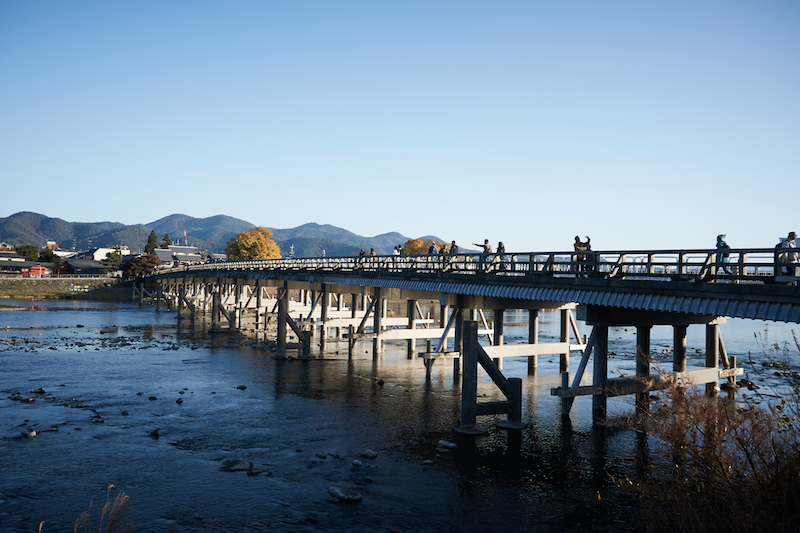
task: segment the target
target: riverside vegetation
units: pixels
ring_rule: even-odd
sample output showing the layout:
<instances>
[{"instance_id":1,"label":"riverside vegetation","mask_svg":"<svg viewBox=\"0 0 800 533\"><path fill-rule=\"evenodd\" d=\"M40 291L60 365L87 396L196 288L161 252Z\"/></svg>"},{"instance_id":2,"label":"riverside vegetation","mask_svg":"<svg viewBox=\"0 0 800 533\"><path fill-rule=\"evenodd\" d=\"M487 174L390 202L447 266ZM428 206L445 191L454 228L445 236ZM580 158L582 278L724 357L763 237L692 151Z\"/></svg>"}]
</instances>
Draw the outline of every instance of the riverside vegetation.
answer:
<instances>
[{"instance_id":1,"label":"riverside vegetation","mask_svg":"<svg viewBox=\"0 0 800 533\"><path fill-rule=\"evenodd\" d=\"M687 393L673 386L665 400L641 420L640 430L654 437L668 463L646 465L636 479L617 480L618 484L636 501L641 513L641 529L649 533L672 532L702 533L717 531L723 523L737 531L782 533L800 531L800 375L789 362L800 353L797 336L792 332L793 342L767 343L766 334L755 337L768 361L755 369L758 374L769 372L783 380L782 384L746 398L707 397L700 391ZM759 388L755 383L742 381L752 390Z\"/></svg>"}]
</instances>

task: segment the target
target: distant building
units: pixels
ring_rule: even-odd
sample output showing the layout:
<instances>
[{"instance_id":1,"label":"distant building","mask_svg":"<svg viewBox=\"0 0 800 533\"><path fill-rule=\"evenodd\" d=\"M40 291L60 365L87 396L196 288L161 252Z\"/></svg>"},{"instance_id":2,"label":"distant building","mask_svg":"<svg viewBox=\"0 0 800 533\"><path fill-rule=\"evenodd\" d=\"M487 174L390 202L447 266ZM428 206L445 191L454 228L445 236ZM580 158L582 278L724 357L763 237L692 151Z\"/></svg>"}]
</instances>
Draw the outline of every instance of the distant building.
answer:
<instances>
[{"instance_id":1,"label":"distant building","mask_svg":"<svg viewBox=\"0 0 800 533\"><path fill-rule=\"evenodd\" d=\"M37 264L34 262L27 261L27 259L13 251L8 251L4 250L0 252L0 272L9 273L20 273L23 268L29 268Z\"/></svg>"},{"instance_id":2,"label":"distant building","mask_svg":"<svg viewBox=\"0 0 800 533\"><path fill-rule=\"evenodd\" d=\"M14 251L15 247L12 245L4 242L0 242L0 251Z\"/></svg>"},{"instance_id":3,"label":"distant building","mask_svg":"<svg viewBox=\"0 0 800 533\"><path fill-rule=\"evenodd\" d=\"M153 253L157 256L161 263L161 268L169 268L181 264L190 264L203 263L208 260L208 256L196 247L171 245L168 249L156 248Z\"/></svg>"},{"instance_id":4,"label":"distant building","mask_svg":"<svg viewBox=\"0 0 800 533\"><path fill-rule=\"evenodd\" d=\"M5 261L26 261L25 257L24 257L17 253L13 251L0 251L0 260Z\"/></svg>"},{"instance_id":5,"label":"distant building","mask_svg":"<svg viewBox=\"0 0 800 533\"><path fill-rule=\"evenodd\" d=\"M56 249L52 251L56 256L60 257L62 260L75 257L80 253L79 251L71 250Z\"/></svg>"},{"instance_id":6,"label":"distant building","mask_svg":"<svg viewBox=\"0 0 800 533\"><path fill-rule=\"evenodd\" d=\"M131 255L130 249L126 246L121 246L119 247L110 248L108 247L94 248L84 252L77 252L76 259L86 260L101 261L107 258L108 255L118 250L119 250L121 256Z\"/></svg>"},{"instance_id":7,"label":"distant building","mask_svg":"<svg viewBox=\"0 0 800 533\"><path fill-rule=\"evenodd\" d=\"M82 259L67 259L65 262L73 274L80 275L105 275L106 271L104 265L98 261Z\"/></svg>"}]
</instances>

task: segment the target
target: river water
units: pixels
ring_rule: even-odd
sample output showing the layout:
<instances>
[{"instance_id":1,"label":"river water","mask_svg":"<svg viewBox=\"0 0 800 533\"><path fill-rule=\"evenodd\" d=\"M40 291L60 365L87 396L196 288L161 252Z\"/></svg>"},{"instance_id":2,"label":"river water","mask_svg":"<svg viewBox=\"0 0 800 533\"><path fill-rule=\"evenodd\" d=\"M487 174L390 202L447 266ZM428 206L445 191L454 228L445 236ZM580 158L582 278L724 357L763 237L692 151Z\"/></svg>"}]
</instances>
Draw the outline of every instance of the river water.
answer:
<instances>
[{"instance_id":1,"label":"river water","mask_svg":"<svg viewBox=\"0 0 800 533\"><path fill-rule=\"evenodd\" d=\"M428 382L420 359L407 360L405 342L387 343L384 355L373 361L371 344L360 341L349 360L346 343L328 340L325 353L311 360L277 359L264 341L234 334L208 334L207 326L178 321L173 313L129 305L82 302L11 302L29 309L0 311L0 532L49 531L72 531L76 518L92 504L92 516L124 490L136 531L460 531L479 531L501 527L509 531L636 531L632 511L611 479L635 473L658 453L656 446L622 422L634 410L631 398L609 399L609 424L592 425L590 398L578 398L569 417L561 418L559 401L548 392L559 384L558 356L540 358L537 376L528 376L525 359L506 359L503 366L506 376L523 378L525 431L508 433L493 427L491 416L478 419L491 432L479 438L458 436L451 431L460 418L460 386L450 363L437 362ZM756 336L764 336L768 344L791 340L792 325L730 320L720 328L729 353L757 364L743 366L752 380L765 358ZM610 374L633 373L634 329L610 331ZM651 338L654 361L671 364L671 329L654 327ZM525 313L506 313L506 342L526 342ZM690 363L703 364L704 328L689 327ZM558 337L557 316L546 312L541 319L542 342ZM502 399L496 388L483 373L478 393L487 400ZM329 488L361 495L361 503L335 502ZM231 459L253 463L250 472L220 470ZM456 444L456 449L436 451L440 439ZM20 436L27 427L39 432L33 439ZM574 353L570 368L576 368L581 354Z\"/></svg>"}]
</instances>

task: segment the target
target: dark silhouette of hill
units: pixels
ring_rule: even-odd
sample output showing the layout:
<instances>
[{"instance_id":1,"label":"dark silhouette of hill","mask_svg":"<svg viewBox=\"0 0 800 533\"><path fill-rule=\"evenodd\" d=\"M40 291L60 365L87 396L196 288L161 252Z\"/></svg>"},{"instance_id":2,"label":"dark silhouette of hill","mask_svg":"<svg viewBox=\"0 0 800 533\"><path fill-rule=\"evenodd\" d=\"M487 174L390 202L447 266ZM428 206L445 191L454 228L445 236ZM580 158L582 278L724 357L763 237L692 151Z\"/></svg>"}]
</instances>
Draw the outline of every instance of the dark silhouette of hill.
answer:
<instances>
[{"instance_id":1,"label":"dark silhouette of hill","mask_svg":"<svg viewBox=\"0 0 800 533\"><path fill-rule=\"evenodd\" d=\"M241 232L249 230L257 225L230 216L220 215L204 218L196 218L181 214L174 214L146 224L127 225L116 222L101 222L93 223L71 222L31 212L20 212L5 218L0 218L0 241L16 245L31 244L41 248L49 241L56 241L61 248L82 250L95 246L99 247L128 246L133 253L141 253L151 231L155 231L160 245L165 234L169 234L172 243L183 242L184 228L188 236L188 244L209 252L223 253L227 242ZM395 232L370 237L362 237L342 228L326 224L309 223L295 228L281 229L270 228L274 239L281 248L283 256L288 255L293 244L295 257L320 257L323 253L328 257L355 255L363 248L367 253L373 247L378 255L390 255L395 246L404 244L409 238Z\"/></svg>"}]
</instances>

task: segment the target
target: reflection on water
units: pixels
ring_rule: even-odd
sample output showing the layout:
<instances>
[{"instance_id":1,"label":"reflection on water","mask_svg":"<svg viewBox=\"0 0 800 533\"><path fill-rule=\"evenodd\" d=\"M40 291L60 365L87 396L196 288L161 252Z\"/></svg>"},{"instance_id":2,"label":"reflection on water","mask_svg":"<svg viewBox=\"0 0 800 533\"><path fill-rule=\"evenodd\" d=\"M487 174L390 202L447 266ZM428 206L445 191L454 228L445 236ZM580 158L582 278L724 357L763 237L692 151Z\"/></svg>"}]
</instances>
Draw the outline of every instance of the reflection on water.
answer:
<instances>
[{"instance_id":1,"label":"reflection on water","mask_svg":"<svg viewBox=\"0 0 800 533\"><path fill-rule=\"evenodd\" d=\"M601 529L605 531L632 531L627 508L610 479L646 468L658 449L646 436L617 421L633 409L630 399L609 399L610 425L592 425L590 399L579 397L569 418L560 417L560 402L548 392L559 383L557 358L541 357L537 376L527 376L526 360L505 360L504 373L523 378L525 431L508 433L491 427L491 417L480 418L491 432L480 439L455 435L450 429L460 421L460 383L450 364L437 363L428 382L421 361L406 359L406 342L388 343L384 355L373 360L371 345L357 344L353 359L347 356L347 342L328 340L325 353L312 360L276 359L262 337L206 333L207 325L132 306L82 302L35 303L38 310L0 312L0 362L2 366L0 496L0 531L33 531L45 520L44 531L66 531L92 499L98 509L109 483L126 492L139 531L377 531L407 529L423 531L477 531L492 527L546 531ZM733 319L721 327L728 351L745 359L763 325ZM612 331L610 373L633 372L634 330ZM505 314L507 343L527 341L527 312ZM671 330L654 327L652 337L654 357L671 362ZM351 505L331 503L328 490L332 485L360 492L363 502ZM540 323L543 341L559 337L558 317L543 312ZM226 458L253 462L251 474L218 470ZM478 387L481 401L502 399L496 387L484 376ZM689 349L705 346L701 326L695 334L690 326ZM441 439L459 444L454 452L436 452ZM787 336L791 327L771 324L769 335ZM26 426L42 432L33 439L18 437ZM13 393L36 398L31 403L7 399ZM379 453L375 459L362 456L367 448ZM30 393L41 386L45 394Z\"/></svg>"}]
</instances>

